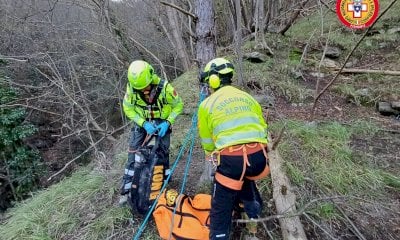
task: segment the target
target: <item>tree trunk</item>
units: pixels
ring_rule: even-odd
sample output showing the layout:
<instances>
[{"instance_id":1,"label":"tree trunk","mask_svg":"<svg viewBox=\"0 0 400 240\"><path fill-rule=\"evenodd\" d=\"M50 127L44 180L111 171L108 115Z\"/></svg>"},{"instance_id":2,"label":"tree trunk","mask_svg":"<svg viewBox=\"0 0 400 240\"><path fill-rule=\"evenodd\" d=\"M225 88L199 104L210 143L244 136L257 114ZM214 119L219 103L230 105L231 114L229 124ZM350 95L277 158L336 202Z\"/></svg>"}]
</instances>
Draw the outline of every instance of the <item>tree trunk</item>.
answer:
<instances>
[{"instance_id":1,"label":"tree trunk","mask_svg":"<svg viewBox=\"0 0 400 240\"><path fill-rule=\"evenodd\" d=\"M242 71L242 53L241 49L242 39L241 17L240 4L240 0L236 0L235 4L236 8L237 17L236 40L236 48L237 60L237 64L238 70L235 72L239 73L237 74L238 78L238 83L240 86L244 86Z\"/></svg>"},{"instance_id":2,"label":"tree trunk","mask_svg":"<svg viewBox=\"0 0 400 240\"><path fill-rule=\"evenodd\" d=\"M167 6L166 9L167 14L169 23L172 31L172 33L174 40L174 45L176 49L178 57L185 71L189 70L190 66L189 56L186 50L186 45L182 37L182 33L179 27L177 16L177 12L176 10L172 8ZM172 4L175 4L174 1L171 1Z\"/></svg>"},{"instance_id":3,"label":"tree trunk","mask_svg":"<svg viewBox=\"0 0 400 240\"><path fill-rule=\"evenodd\" d=\"M282 169L282 160L277 150L269 151L269 159L273 189L273 196L275 203L277 214L289 215L296 212L295 201L296 201L296 197L292 191L290 185L289 180L285 174ZM281 218L279 219L282 235L284 240L302 240L307 239L302 225L300 220L298 216L293 216L295 217Z\"/></svg>"},{"instance_id":4,"label":"tree trunk","mask_svg":"<svg viewBox=\"0 0 400 240\"><path fill-rule=\"evenodd\" d=\"M268 31L274 32L278 32L279 27L279 23L278 19L279 13L280 1L273 0L269 0L268 3L268 12L267 19L266 24L267 22L267 27Z\"/></svg>"},{"instance_id":5,"label":"tree trunk","mask_svg":"<svg viewBox=\"0 0 400 240\"><path fill-rule=\"evenodd\" d=\"M198 19L197 21L196 28L197 43L196 44L196 59L200 71L207 62L215 58L216 54L216 34L214 16L213 0L196 0L195 7L195 12Z\"/></svg>"},{"instance_id":6,"label":"tree trunk","mask_svg":"<svg viewBox=\"0 0 400 240\"><path fill-rule=\"evenodd\" d=\"M260 39L260 37L263 37L263 31L264 27L263 25L264 7L264 0L256 0L254 15L254 19L255 29L254 34L255 32L255 39L256 47L259 43Z\"/></svg>"},{"instance_id":7,"label":"tree trunk","mask_svg":"<svg viewBox=\"0 0 400 240\"><path fill-rule=\"evenodd\" d=\"M196 32L197 41L196 46L196 57L198 68L200 73L205 65L211 60L216 57L216 34L214 16L213 0L196 0L195 5L195 12L197 17ZM201 177L200 181L212 181L211 173L213 172L211 165L206 161L204 161L204 170Z\"/></svg>"},{"instance_id":8,"label":"tree trunk","mask_svg":"<svg viewBox=\"0 0 400 240\"><path fill-rule=\"evenodd\" d=\"M241 18L243 22L243 25L249 30L250 30L251 20L248 20L252 18L250 17L249 19L249 16L246 3L247 1L240 0L239 3L239 7L238 9L236 5L236 10L237 14L239 11L241 14Z\"/></svg>"}]
</instances>

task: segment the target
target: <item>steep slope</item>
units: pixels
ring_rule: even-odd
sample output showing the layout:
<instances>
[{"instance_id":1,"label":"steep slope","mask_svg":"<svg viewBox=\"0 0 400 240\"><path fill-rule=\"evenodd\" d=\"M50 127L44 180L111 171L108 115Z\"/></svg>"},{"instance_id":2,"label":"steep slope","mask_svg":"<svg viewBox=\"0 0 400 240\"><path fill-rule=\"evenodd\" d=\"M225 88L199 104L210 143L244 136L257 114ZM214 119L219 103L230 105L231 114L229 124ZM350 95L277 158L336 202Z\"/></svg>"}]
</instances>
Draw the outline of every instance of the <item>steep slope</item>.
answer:
<instances>
[{"instance_id":1,"label":"steep slope","mask_svg":"<svg viewBox=\"0 0 400 240\"><path fill-rule=\"evenodd\" d=\"M340 50L339 56L333 60L335 65L342 63L346 55L360 35L343 28L337 21L333 13L327 12L322 21L318 14L303 18L289 30L286 37L270 34L266 35L266 40L276 55L262 63L243 62L243 73L247 84L244 89L256 96L267 99L273 105L268 108L271 133L276 134L285 124L286 128L279 149L285 161L285 169L290 178L297 196L298 209L307 206L300 214L309 239L397 239L399 234L400 216L400 180L397 175L400 170L398 158L400 123L394 116L383 116L375 111L374 105L378 100L400 99L400 77L372 74L342 75L338 82L319 100L315 119L310 118L316 83L325 84L333 77L332 69L319 63L326 44ZM117 189L125 160L128 134L120 137L120 143L110 150L111 159L100 159L57 184L37 193L31 198L9 210L6 221L0 226L0 239L131 239L143 219L135 215L132 222L129 209L116 207ZM398 3L376 28L376 32L363 41L352 59L353 68L375 68L400 71L400 34L388 31L398 27L400 7ZM198 95L197 71L193 70L174 80L174 86L185 101L185 112L176 122L172 136L171 153L174 160L191 124L191 118L197 107ZM202 170L202 152L197 142L194 152L187 185L187 193L197 192L197 182ZM258 182L265 204L264 216L276 214L271 194L271 181L268 179ZM259 228L258 237L265 240L266 236L281 239L277 219L271 219ZM180 187L185 160L184 156L174 175L173 186ZM158 239L154 224L151 220L141 239ZM256 44L249 40L242 49L246 52L252 52ZM227 57L237 64L232 52L226 50L218 55ZM321 27L321 22L330 23L329 27ZM370 92L366 95L359 95L361 89L368 89L361 92ZM384 6L389 1L382 1Z\"/></svg>"}]
</instances>

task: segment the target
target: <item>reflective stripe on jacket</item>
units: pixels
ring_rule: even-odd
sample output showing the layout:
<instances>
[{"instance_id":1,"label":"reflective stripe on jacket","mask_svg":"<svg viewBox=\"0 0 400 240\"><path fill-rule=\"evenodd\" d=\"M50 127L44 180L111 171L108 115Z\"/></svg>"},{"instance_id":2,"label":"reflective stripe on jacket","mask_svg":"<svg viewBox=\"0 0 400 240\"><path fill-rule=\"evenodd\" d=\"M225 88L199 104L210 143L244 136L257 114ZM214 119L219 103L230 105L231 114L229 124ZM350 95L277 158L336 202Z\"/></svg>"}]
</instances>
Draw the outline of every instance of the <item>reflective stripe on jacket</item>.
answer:
<instances>
[{"instance_id":1,"label":"reflective stripe on jacket","mask_svg":"<svg viewBox=\"0 0 400 240\"><path fill-rule=\"evenodd\" d=\"M161 91L156 101L152 104L148 104L140 95L137 91L134 91L128 82L126 91L123 102L123 110L126 116L140 126L142 126L146 119L151 119L158 118L168 120L172 124L174 123L177 116L182 112L183 108L183 104L182 100L178 95L172 86L165 80ZM159 77L157 83L152 83L156 89L157 86L160 82Z\"/></svg>"},{"instance_id":2,"label":"reflective stripe on jacket","mask_svg":"<svg viewBox=\"0 0 400 240\"><path fill-rule=\"evenodd\" d=\"M250 95L232 86L224 86L203 101L200 105L198 111L198 125L200 138L203 149L207 152L211 152L215 150L220 150L228 146L253 142L267 143L267 125L263 117L260 104Z\"/></svg>"}]
</instances>

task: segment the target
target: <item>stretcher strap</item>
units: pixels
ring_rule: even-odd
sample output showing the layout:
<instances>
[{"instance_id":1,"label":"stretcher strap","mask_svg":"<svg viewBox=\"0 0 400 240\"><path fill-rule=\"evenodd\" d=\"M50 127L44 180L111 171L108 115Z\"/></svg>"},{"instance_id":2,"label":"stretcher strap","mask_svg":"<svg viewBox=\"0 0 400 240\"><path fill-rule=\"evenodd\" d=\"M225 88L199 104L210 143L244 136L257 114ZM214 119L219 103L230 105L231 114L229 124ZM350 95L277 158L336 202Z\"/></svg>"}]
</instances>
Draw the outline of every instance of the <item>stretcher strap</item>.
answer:
<instances>
[{"instance_id":1,"label":"stretcher strap","mask_svg":"<svg viewBox=\"0 0 400 240\"><path fill-rule=\"evenodd\" d=\"M140 146L143 147L147 144L147 141L148 143L153 135L154 137L154 134L147 134L144 140L143 141L142 145ZM138 149L134 149L128 148L128 153L134 153L138 152Z\"/></svg>"}]
</instances>

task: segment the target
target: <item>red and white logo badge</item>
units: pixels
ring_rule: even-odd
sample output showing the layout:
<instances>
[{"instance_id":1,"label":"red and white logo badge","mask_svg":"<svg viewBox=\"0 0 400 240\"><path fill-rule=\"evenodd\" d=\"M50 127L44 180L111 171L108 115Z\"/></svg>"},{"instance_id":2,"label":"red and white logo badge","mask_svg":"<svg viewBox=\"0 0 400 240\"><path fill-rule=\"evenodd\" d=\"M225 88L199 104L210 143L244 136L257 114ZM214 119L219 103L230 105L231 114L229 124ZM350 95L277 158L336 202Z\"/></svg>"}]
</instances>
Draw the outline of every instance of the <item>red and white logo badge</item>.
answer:
<instances>
[{"instance_id":1,"label":"red and white logo badge","mask_svg":"<svg viewBox=\"0 0 400 240\"><path fill-rule=\"evenodd\" d=\"M378 15L379 7L378 0L338 0L336 4L336 11L338 16L342 23L348 27L353 28L359 29L369 27L376 19Z\"/></svg>"}]
</instances>

